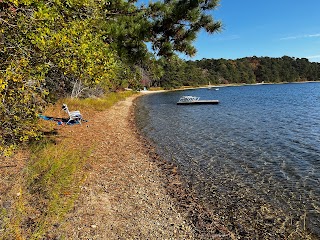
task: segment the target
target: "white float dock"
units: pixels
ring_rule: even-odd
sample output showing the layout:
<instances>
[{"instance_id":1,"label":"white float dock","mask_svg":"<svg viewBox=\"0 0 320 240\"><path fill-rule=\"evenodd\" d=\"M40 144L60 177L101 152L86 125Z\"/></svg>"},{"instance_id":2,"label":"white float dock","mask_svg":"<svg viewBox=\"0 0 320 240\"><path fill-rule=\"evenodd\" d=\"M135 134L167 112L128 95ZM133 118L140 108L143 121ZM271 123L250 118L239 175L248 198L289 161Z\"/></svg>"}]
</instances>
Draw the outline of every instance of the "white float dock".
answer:
<instances>
[{"instance_id":1,"label":"white float dock","mask_svg":"<svg viewBox=\"0 0 320 240\"><path fill-rule=\"evenodd\" d=\"M189 96L182 96L177 103L179 105L183 105L200 104L218 104L219 102L219 100L200 100L200 98L199 97Z\"/></svg>"}]
</instances>

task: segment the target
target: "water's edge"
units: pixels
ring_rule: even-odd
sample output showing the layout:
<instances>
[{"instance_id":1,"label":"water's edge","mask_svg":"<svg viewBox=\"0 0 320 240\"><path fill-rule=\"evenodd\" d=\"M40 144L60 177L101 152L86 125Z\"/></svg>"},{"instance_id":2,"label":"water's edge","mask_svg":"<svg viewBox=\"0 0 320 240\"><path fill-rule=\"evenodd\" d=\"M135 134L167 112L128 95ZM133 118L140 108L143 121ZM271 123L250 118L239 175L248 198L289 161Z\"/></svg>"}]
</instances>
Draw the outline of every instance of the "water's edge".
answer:
<instances>
[{"instance_id":1,"label":"water's edge","mask_svg":"<svg viewBox=\"0 0 320 240\"><path fill-rule=\"evenodd\" d=\"M149 156L151 161L156 164L163 174L164 180L164 186L168 194L173 198L177 208L187 219L190 226L193 230L195 239L210 239L214 238L223 239L236 239L234 232L229 229L224 222L221 222L218 217L212 213L197 196L196 192L192 188L183 176L179 170L179 167L174 163L168 161L157 152L156 147L139 129L137 126L135 116L136 106L137 99L144 96L139 96L139 97L134 100L130 115L131 117L129 121L131 126L130 129L133 129L137 136L137 138L145 146L144 150Z\"/></svg>"},{"instance_id":2,"label":"water's edge","mask_svg":"<svg viewBox=\"0 0 320 240\"><path fill-rule=\"evenodd\" d=\"M286 213L280 208L273 206L264 199L253 189L248 190L247 186L243 185L242 181L234 174L233 178L225 179L212 178L210 175L202 175L203 182L195 177L197 184L194 184L192 176L186 177L180 169L179 162L176 162L172 159L165 159L155 144L142 132L138 130L140 134L143 138L153 150L152 151L156 156L154 159L162 163L158 166L162 166L164 162L180 173L179 177L183 183L184 190L192 194L192 199L197 199L198 203L213 217L215 222L221 223L237 236L243 239L262 238L306 238L317 239L317 236L312 235L306 226L306 214L299 212L295 214L290 214ZM201 170L197 164L194 164L190 175L195 174ZM228 186L232 191L225 191L222 186ZM136 129L139 129L138 124L135 122ZM212 184L207 183L209 178Z\"/></svg>"}]
</instances>

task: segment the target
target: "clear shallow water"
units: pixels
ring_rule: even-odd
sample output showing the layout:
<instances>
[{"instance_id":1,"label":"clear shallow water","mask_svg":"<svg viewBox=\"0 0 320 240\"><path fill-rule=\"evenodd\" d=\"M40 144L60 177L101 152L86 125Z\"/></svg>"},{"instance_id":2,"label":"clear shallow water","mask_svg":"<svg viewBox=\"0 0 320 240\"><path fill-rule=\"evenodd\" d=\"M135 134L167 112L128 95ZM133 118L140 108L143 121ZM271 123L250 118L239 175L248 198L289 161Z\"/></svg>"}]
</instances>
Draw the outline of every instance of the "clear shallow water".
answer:
<instances>
[{"instance_id":1,"label":"clear shallow water","mask_svg":"<svg viewBox=\"0 0 320 240\"><path fill-rule=\"evenodd\" d=\"M219 91L204 89L189 90L148 95L140 98L137 104L136 121L143 134L155 144L159 153L168 160L176 163L180 168L184 177L192 188L196 189L199 196L216 215L223 221L231 221L230 228L235 229L240 233L239 228L244 228L248 234L260 236L253 228L263 228L273 231L302 234L306 232L320 238L320 83L303 83L299 84L264 85L233 87L221 87ZM179 98L184 95L193 95L198 96L202 99L220 99L219 105L175 105Z\"/></svg>"}]
</instances>

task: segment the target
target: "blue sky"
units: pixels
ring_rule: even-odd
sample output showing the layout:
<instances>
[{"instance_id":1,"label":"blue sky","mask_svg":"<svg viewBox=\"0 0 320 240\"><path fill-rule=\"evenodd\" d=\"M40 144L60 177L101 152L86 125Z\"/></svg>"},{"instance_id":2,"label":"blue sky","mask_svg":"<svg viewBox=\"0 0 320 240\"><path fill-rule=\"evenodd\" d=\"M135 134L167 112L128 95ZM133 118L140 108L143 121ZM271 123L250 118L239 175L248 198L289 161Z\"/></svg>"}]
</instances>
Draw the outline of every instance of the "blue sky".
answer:
<instances>
[{"instance_id":1,"label":"blue sky","mask_svg":"<svg viewBox=\"0 0 320 240\"><path fill-rule=\"evenodd\" d=\"M195 43L198 53L194 59L211 58L219 58L234 59L249 56L258 56L281 57L285 55L299 58L303 57L307 58L311 61L320 62L320 0L306 0L304 1L294 0L221 0L218 9L213 12L214 19L221 20L224 26L222 32L217 34L211 35L202 32Z\"/></svg>"},{"instance_id":2,"label":"blue sky","mask_svg":"<svg viewBox=\"0 0 320 240\"><path fill-rule=\"evenodd\" d=\"M292 57L303 58L307 58L313 62L320 62L320 0L250 0L220 0L220 6L211 13L215 20L221 20L223 24L223 29L221 33L217 33L210 35L204 32L200 33L197 39L194 43L198 51L196 56L192 58L181 56L186 59L219 58L234 59L250 56L256 56L281 57L285 55Z\"/></svg>"}]
</instances>

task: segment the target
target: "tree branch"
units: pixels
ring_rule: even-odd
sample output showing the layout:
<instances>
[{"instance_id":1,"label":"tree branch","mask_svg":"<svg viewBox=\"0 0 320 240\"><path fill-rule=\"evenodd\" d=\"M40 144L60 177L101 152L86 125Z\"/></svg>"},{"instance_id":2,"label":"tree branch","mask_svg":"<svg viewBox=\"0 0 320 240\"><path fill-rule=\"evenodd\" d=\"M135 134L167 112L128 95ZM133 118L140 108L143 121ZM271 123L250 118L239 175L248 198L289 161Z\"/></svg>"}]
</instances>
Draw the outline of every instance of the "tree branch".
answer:
<instances>
[{"instance_id":1,"label":"tree branch","mask_svg":"<svg viewBox=\"0 0 320 240\"><path fill-rule=\"evenodd\" d=\"M1 21L7 24L8 26L13 27L17 27L17 25L10 24L10 23L5 20L1 18L0 17L0 21Z\"/></svg>"}]
</instances>

